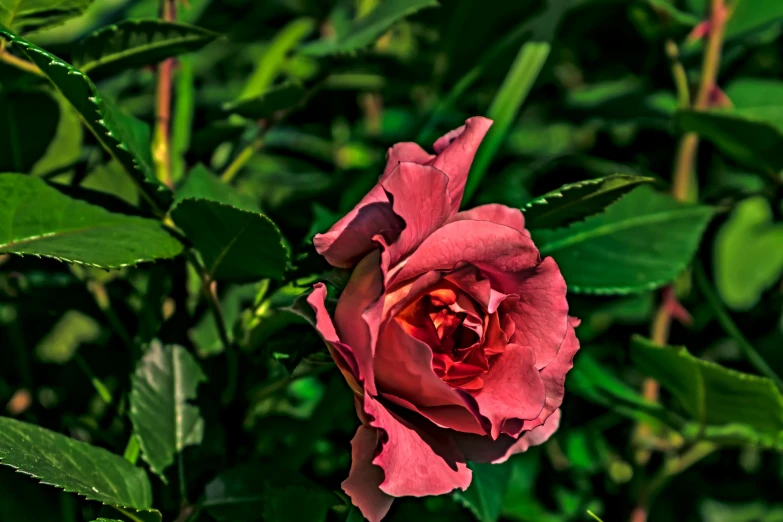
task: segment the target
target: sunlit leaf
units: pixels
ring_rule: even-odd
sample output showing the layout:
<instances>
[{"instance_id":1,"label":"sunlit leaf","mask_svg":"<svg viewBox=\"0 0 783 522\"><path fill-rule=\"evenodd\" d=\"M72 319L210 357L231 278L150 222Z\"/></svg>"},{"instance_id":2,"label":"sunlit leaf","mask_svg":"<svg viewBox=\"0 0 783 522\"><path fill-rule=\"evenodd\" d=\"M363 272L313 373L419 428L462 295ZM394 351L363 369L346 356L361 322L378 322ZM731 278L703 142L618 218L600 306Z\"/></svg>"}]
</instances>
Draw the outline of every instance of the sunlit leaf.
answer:
<instances>
[{"instance_id":1,"label":"sunlit leaf","mask_svg":"<svg viewBox=\"0 0 783 522\"><path fill-rule=\"evenodd\" d=\"M14 468L37 479L42 483L109 505L118 506L133 511L146 511L160 521L160 515L150 510L152 499L150 483L144 471L134 466L121 457L105 450L39 427L8 418L0 417L0 464Z\"/></svg>"},{"instance_id":2,"label":"sunlit leaf","mask_svg":"<svg viewBox=\"0 0 783 522\"><path fill-rule=\"evenodd\" d=\"M582 222L556 230L538 230L533 232L533 237L542 254L552 256L558 264L570 290L583 293L610 294L635 293L659 287L673 280L686 266L698 247L702 233L714 212L711 207L686 205L646 187L640 187L607 208L604 213L592 216Z\"/></svg>"},{"instance_id":3,"label":"sunlit leaf","mask_svg":"<svg viewBox=\"0 0 783 522\"><path fill-rule=\"evenodd\" d=\"M135 265L143 262L174 257L182 251L182 244L163 229L158 221L149 219L110 212L100 207L67 196L40 179L16 174L0 174L0 253L10 253L46 257L68 262L103 268L116 268Z\"/></svg>"},{"instance_id":4,"label":"sunlit leaf","mask_svg":"<svg viewBox=\"0 0 783 522\"><path fill-rule=\"evenodd\" d=\"M578 221L595 214L602 212L610 205L641 184L653 181L653 179L639 176L617 174L602 178L586 180L565 185L555 190L534 199L526 204L524 208L526 228L555 228Z\"/></svg>"}]
</instances>

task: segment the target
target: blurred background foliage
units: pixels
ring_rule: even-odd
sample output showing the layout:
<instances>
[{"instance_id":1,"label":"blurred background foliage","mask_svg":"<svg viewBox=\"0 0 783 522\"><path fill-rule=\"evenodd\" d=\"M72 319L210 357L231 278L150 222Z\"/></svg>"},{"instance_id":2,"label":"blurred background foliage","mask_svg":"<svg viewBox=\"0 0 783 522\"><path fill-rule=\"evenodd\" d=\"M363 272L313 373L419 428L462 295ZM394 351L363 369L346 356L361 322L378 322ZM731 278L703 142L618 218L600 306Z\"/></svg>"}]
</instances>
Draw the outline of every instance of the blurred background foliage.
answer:
<instances>
[{"instance_id":1,"label":"blurred background foliage","mask_svg":"<svg viewBox=\"0 0 783 522\"><path fill-rule=\"evenodd\" d=\"M706 39L698 33L709 12L708 0L482 0L336 0L191 0L176 4L176 21L195 26L162 27L160 0L68 0L42 9L31 0L0 0L0 24L88 74L107 103L147 124L124 141L138 140L162 181L178 186L173 217L213 273L225 329L216 324L198 272L183 257L108 271L46 259L0 255L0 402L5 416L45 427L136 460L139 440L151 474L153 503L167 521L362 520L338 488L350 467L350 439L358 423L349 390L303 315L300 296L318 279L340 289L346 275L329 269L311 248L311 239L354 205L379 177L387 148L397 141L415 141L425 146L472 115L485 115L497 121L473 164L465 205L493 202L521 208L535 197L567 184L615 174L647 176L661 193L669 191L678 143L686 130L701 135L695 172L684 199L712 206L715 217L689 243L665 255L686 257L700 244L692 265L665 291L656 290L670 278L623 290L569 294L582 346L569 379L560 430L549 442L498 466L475 466L472 488L452 496L398 501L389 516L391 521L560 521L592 519L640 521L640 505L653 521L768 522L783 520L782 398L772 380L754 380L746 374L783 372L783 216L781 175L783 163L783 4L778 0L730 0L722 58L708 113L687 108L699 82ZM0 172L27 173L117 213L150 216L154 211L125 172L122 154L108 154L71 101L40 75L40 64L14 44L0 53ZM4 467L0 469L0 520L149 519L45 486ZM143 396L151 366L170 376L177 360L191 369L180 389L191 401L192 430L172 447L152 448L146 433L168 433L165 396ZM204 229L250 226L241 257L221 266L202 251ZM174 56L168 166L160 167L158 61ZM661 301L686 309L671 326L671 341L690 350L661 355L634 334L649 335ZM238 212L212 215L208 205L185 196L206 191ZM655 197L642 187L616 204L631 214ZM641 394L645 375L659 379L662 406ZM677 232L679 225L667 223L639 234L646 243ZM162 408L158 415L138 414L133 404ZM152 235L154 249L170 248ZM616 271L609 260L600 272ZM0 441L0 458L10 458Z\"/></svg>"}]
</instances>

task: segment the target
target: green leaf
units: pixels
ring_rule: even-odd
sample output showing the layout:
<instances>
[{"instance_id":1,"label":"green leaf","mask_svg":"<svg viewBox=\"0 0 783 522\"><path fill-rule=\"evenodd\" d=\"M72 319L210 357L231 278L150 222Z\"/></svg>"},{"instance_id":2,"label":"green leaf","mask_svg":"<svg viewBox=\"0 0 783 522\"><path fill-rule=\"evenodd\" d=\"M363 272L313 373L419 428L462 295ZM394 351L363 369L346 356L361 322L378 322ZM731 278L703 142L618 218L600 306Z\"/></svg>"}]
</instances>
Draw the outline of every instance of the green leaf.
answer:
<instances>
[{"instance_id":1,"label":"green leaf","mask_svg":"<svg viewBox=\"0 0 783 522\"><path fill-rule=\"evenodd\" d=\"M776 174L783 169L783 156L779 153L783 145L783 130L763 118L757 116L722 110L701 112L693 111L678 111L676 119L678 125L683 131L696 133L713 143L725 154L737 162L749 167L766 172Z\"/></svg>"},{"instance_id":2,"label":"green leaf","mask_svg":"<svg viewBox=\"0 0 783 522\"><path fill-rule=\"evenodd\" d=\"M609 207L604 213L590 217L584 221L562 229L533 231L533 238L543 255L551 255L558 264L570 290L583 293L600 294L616 294L635 293L660 287L673 280L686 266L697 249L703 232L714 212L711 207L686 205L646 187L640 187Z\"/></svg>"},{"instance_id":3,"label":"green leaf","mask_svg":"<svg viewBox=\"0 0 783 522\"><path fill-rule=\"evenodd\" d=\"M717 364L697 358L690 354L685 347L659 346L637 335L633 337L631 355L635 365L644 373L654 378L677 398L685 410L699 422L706 425L718 425L737 424L749 426L758 432L764 440L779 440L783 426L783 396L772 380L765 378L728 369Z\"/></svg>"},{"instance_id":4,"label":"green leaf","mask_svg":"<svg viewBox=\"0 0 783 522\"><path fill-rule=\"evenodd\" d=\"M271 88L256 97L247 98L243 98L238 101L225 104L223 107L225 111L236 113L243 117L256 120L269 117L282 110L287 110L296 106L303 100L305 93L304 87L299 82L287 82Z\"/></svg>"},{"instance_id":5,"label":"green leaf","mask_svg":"<svg viewBox=\"0 0 783 522\"><path fill-rule=\"evenodd\" d=\"M81 15L94 0L0 0L0 26L5 26L20 32L28 32L60 24L69 19Z\"/></svg>"},{"instance_id":6,"label":"green leaf","mask_svg":"<svg viewBox=\"0 0 783 522\"><path fill-rule=\"evenodd\" d=\"M174 257L182 251L182 245L162 228L158 221L134 216L112 213L100 207L66 196L40 179L17 174L0 174L0 253L27 254L106 269L137 265L138 263Z\"/></svg>"},{"instance_id":7,"label":"green leaf","mask_svg":"<svg viewBox=\"0 0 783 522\"><path fill-rule=\"evenodd\" d=\"M202 256L211 278L238 281L250 281L268 277L278 278L283 275L288 266L289 258L289 249L276 225L265 215L253 212L215 201L201 198L185 198L174 206L171 212L171 216Z\"/></svg>"},{"instance_id":8,"label":"green leaf","mask_svg":"<svg viewBox=\"0 0 783 522\"><path fill-rule=\"evenodd\" d=\"M46 152L56 134L60 117L58 104L50 95L43 91L25 92L0 90L0 143L2 147L0 155L0 172L7 171L29 173ZM30 114L35 114L36 118L31 118Z\"/></svg>"},{"instance_id":9,"label":"green leaf","mask_svg":"<svg viewBox=\"0 0 783 522\"><path fill-rule=\"evenodd\" d=\"M150 509L152 496L150 484L146 473L119 456L102 449L36 426L0 416L0 464L11 467L41 481L41 482L104 504L131 510L147 511L147 515L160 520L160 515Z\"/></svg>"},{"instance_id":10,"label":"green leaf","mask_svg":"<svg viewBox=\"0 0 783 522\"><path fill-rule=\"evenodd\" d=\"M604 211L607 207L641 184L651 182L652 178L630 175L616 174L606 177L581 181L565 185L556 190L552 191L529 202L524 207L526 227L530 229L537 228L557 228Z\"/></svg>"},{"instance_id":11,"label":"green leaf","mask_svg":"<svg viewBox=\"0 0 783 522\"><path fill-rule=\"evenodd\" d=\"M466 491L456 491L453 496L464 506L469 509L480 522L496 522L499 518L511 472L511 466L504 464L481 464L471 463L469 466L473 473L473 477L470 486Z\"/></svg>"},{"instance_id":12,"label":"green leaf","mask_svg":"<svg viewBox=\"0 0 783 522\"><path fill-rule=\"evenodd\" d=\"M89 78L69 64L11 32L0 28L0 35L8 39L24 53L28 59L34 62L63 95L77 110L86 126L90 129L101 144L134 180L143 195L152 203L154 208L165 209L171 200L171 192L155 178L150 156L149 147L149 129L144 123L112 107L103 97Z\"/></svg>"},{"instance_id":13,"label":"green leaf","mask_svg":"<svg viewBox=\"0 0 783 522\"><path fill-rule=\"evenodd\" d=\"M115 519L99 518L92 522L120 522L122 521Z\"/></svg>"},{"instance_id":14,"label":"green leaf","mask_svg":"<svg viewBox=\"0 0 783 522\"><path fill-rule=\"evenodd\" d=\"M334 495L300 475L269 464L256 463L244 465L224 472L219 475L206 486L201 506L212 517L219 521L234 522L249 522L261 519L272 521L297 521L320 522L324 521L330 508L339 502Z\"/></svg>"},{"instance_id":15,"label":"green leaf","mask_svg":"<svg viewBox=\"0 0 783 522\"><path fill-rule=\"evenodd\" d=\"M548 42L530 41L522 45L517 56L487 112L487 117L495 121L483 141L472 164L465 191L463 201L468 202L478 187L505 138L521 107L548 58L551 46Z\"/></svg>"},{"instance_id":16,"label":"green leaf","mask_svg":"<svg viewBox=\"0 0 783 522\"><path fill-rule=\"evenodd\" d=\"M294 20L281 29L275 36L261 55L253 72L244 87L239 99L252 99L263 95L271 86L281 71L288 58L289 53L305 38L314 30L315 24L313 20L308 18Z\"/></svg>"},{"instance_id":17,"label":"green leaf","mask_svg":"<svg viewBox=\"0 0 783 522\"><path fill-rule=\"evenodd\" d=\"M372 44L379 38L396 22L424 8L438 6L437 0L387 0L380 3L368 14L352 22L345 33L335 40L321 40L302 47L303 54L314 56L322 56L355 52Z\"/></svg>"},{"instance_id":18,"label":"green leaf","mask_svg":"<svg viewBox=\"0 0 783 522\"><path fill-rule=\"evenodd\" d=\"M202 164L198 164L190 171L177 191L176 198L177 202L187 199L202 198L232 206L239 209L258 213L260 209L258 203L252 198L238 192L231 186L223 182Z\"/></svg>"},{"instance_id":19,"label":"green leaf","mask_svg":"<svg viewBox=\"0 0 783 522\"><path fill-rule=\"evenodd\" d=\"M189 24L150 19L152 20L125 20L97 30L76 44L72 52L73 65L93 78L104 77L129 69L157 63L165 59L200 49L221 35Z\"/></svg>"},{"instance_id":20,"label":"green leaf","mask_svg":"<svg viewBox=\"0 0 783 522\"><path fill-rule=\"evenodd\" d=\"M777 0L736 0L730 5L731 13L726 25L725 34L725 38L729 39L746 35L764 28L783 19L783 4Z\"/></svg>"},{"instance_id":21,"label":"green leaf","mask_svg":"<svg viewBox=\"0 0 783 522\"><path fill-rule=\"evenodd\" d=\"M783 273L783 224L773 223L773 215L768 201L764 197L758 196L741 201L717 234L714 246L714 262L716 286L724 302L731 308L737 310L748 310L757 303L762 293L778 281Z\"/></svg>"},{"instance_id":22,"label":"green leaf","mask_svg":"<svg viewBox=\"0 0 783 522\"><path fill-rule=\"evenodd\" d=\"M71 165L80 158L83 135L83 130L78 112L57 92L57 98L59 106L59 118L54 137L45 151L36 162L31 170L31 174L36 175L44 174ZM35 122L37 127L42 123L37 118ZM41 139L37 136L36 141ZM19 171L19 169L10 169Z\"/></svg>"},{"instance_id":23,"label":"green leaf","mask_svg":"<svg viewBox=\"0 0 783 522\"><path fill-rule=\"evenodd\" d=\"M165 469L174 462L175 456L188 446L200 444L203 438L204 422L197 407L188 402L196 397L199 383L206 381L206 377L193 357L181 346L164 346L155 341L151 343L149 349L142 359L133 377L130 398L130 417L142 451L142 457L149 465L152 471L162 476Z\"/></svg>"}]
</instances>

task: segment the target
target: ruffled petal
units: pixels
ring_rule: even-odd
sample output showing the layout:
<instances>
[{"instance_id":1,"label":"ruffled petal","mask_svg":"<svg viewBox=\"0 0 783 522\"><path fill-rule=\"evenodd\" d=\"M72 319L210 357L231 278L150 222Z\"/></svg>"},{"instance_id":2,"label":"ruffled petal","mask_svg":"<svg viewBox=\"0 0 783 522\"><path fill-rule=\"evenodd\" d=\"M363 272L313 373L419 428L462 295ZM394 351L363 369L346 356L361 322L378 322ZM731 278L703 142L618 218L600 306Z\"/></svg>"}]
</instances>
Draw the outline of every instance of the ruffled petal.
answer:
<instances>
[{"instance_id":1,"label":"ruffled petal","mask_svg":"<svg viewBox=\"0 0 783 522\"><path fill-rule=\"evenodd\" d=\"M452 213L456 213L459 209L462 199L469 171L475 155L483 139L493 122L485 117L472 117L466 121L465 125L446 134L435 142L434 147L437 157L431 162L432 166L446 173L449 178L449 188L452 203L451 208Z\"/></svg>"},{"instance_id":2,"label":"ruffled petal","mask_svg":"<svg viewBox=\"0 0 783 522\"><path fill-rule=\"evenodd\" d=\"M524 227L525 223L523 213L518 209L511 208L507 206L499 204L486 204L472 209L455 214L449 218L449 222L462 220L485 221L505 225L529 235Z\"/></svg>"},{"instance_id":3,"label":"ruffled petal","mask_svg":"<svg viewBox=\"0 0 783 522\"><path fill-rule=\"evenodd\" d=\"M326 343L334 361L350 386L355 393L362 393L358 381L360 374L357 362L352 349L340 341L332 321L325 307L325 300L327 293L324 283L316 283L314 287L314 291L308 296L307 301L316 314L316 329Z\"/></svg>"},{"instance_id":4,"label":"ruffled petal","mask_svg":"<svg viewBox=\"0 0 783 522\"><path fill-rule=\"evenodd\" d=\"M385 406L370 396L364 396L364 410L373 419L369 426L382 430L385 434L380 451L372 462L383 470L385 478L379 486L381 491L394 497L407 496L425 496L445 494L457 488L465 490L471 482L472 474L454 441L446 431L438 428L419 417L414 425L412 420L404 419L388 410Z\"/></svg>"},{"instance_id":5,"label":"ruffled petal","mask_svg":"<svg viewBox=\"0 0 783 522\"><path fill-rule=\"evenodd\" d=\"M543 410L536 418L525 421L522 430L530 430L547 422L548 417L558 410L562 403L565 392L565 383L566 375L573 367L573 360L576 353L580 349L580 344L575 334L574 325L579 323L577 319L569 317L568 330L564 341L555 357L540 373L546 392L546 400Z\"/></svg>"},{"instance_id":6,"label":"ruffled petal","mask_svg":"<svg viewBox=\"0 0 783 522\"><path fill-rule=\"evenodd\" d=\"M380 431L370 427L360 426L351 442L352 450L352 459L349 477L342 484L342 489L350 497L353 504L358 507L366 519L372 522L380 522L388 512L394 499L395 498L381 491L380 486L384 479L384 474L382 469L372 463L380 444Z\"/></svg>"},{"instance_id":7,"label":"ruffled petal","mask_svg":"<svg viewBox=\"0 0 783 522\"><path fill-rule=\"evenodd\" d=\"M518 300L514 306L509 306L508 313L517 326L510 342L533 347L536 358L536 368L542 369L553 360L566 336L568 325L568 304L566 300L566 283L559 270L558 266L552 258L545 258L541 263L527 273L525 277L506 283L510 289L513 284Z\"/></svg>"},{"instance_id":8,"label":"ruffled petal","mask_svg":"<svg viewBox=\"0 0 783 522\"><path fill-rule=\"evenodd\" d=\"M503 456L492 461L497 464L504 462L511 456L515 454L527 451L530 447L540 445L547 441L558 429L561 417L561 411L557 409L547 418L545 423L529 431L524 432L519 438L506 452Z\"/></svg>"},{"instance_id":9,"label":"ruffled petal","mask_svg":"<svg viewBox=\"0 0 783 522\"><path fill-rule=\"evenodd\" d=\"M373 369L373 361L384 302L384 280L389 257L377 247L357 264L338 302L334 320L340 339L352 349L356 360L359 374L366 390L372 394L377 394Z\"/></svg>"},{"instance_id":10,"label":"ruffled petal","mask_svg":"<svg viewBox=\"0 0 783 522\"><path fill-rule=\"evenodd\" d=\"M483 221L459 220L445 225L430 235L408 259L394 277L394 282L403 282L426 272L436 270L449 271L465 264L475 265L489 280L492 288L505 291L502 286L515 287L511 283L510 277L520 272L524 275L539 264L539 252L529 237L515 229L504 225ZM562 340L562 335L557 344Z\"/></svg>"},{"instance_id":11,"label":"ruffled petal","mask_svg":"<svg viewBox=\"0 0 783 522\"><path fill-rule=\"evenodd\" d=\"M394 403L420 413L440 426L471 433L486 433L477 411L475 400L466 393L451 387L438 377L433 370L433 353L429 346L405 332L396 320L390 320L381 335L375 359L375 373L378 389Z\"/></svg>"},{"instance_id":12,"label":"ruffled petal","mask_svg":"<svg viewBox=\"0 0 783 522\"><path fill-rule=\"evenodd\" d=\"M532 349L527 346L508 344L503 352L494 363L487 374L483 375L483 388L472 393L478 404L481 415L489 419L491 423L491 435L493 439L498 439L506 421L517 419L521 421L536 418L544 406L546 395L544 384L535 365L535 359Z\"/></svg>"},{"instance_id":13,"label":"ruffled petal","mask_svg":"<svg viewBox=\"0 0 783 522\"><path fill-rule=\"evenodd\" d=\"M394 145L388 149L387 156L387 161L381 181L403 162L409 162L424 165L430 163L435 157L424 150L418 144L410 142L402 142Z\"/></svg>"},{"instance_id":14,"label":"ruffled petal","mask_svg":"<svg viewBox=\"0 0 783 522\"><path fill-rule=\"evenodd\" d=\"M394 213L404 221L405 225L398 237L390 246L389 251L392 265L415 249L433 232L442 226L450 216L449 178L442 172L434 168L403 161L395 170L390 173L382 183L382 187L390 197Z\"/></svg>"},{"instance_id":15,"label":"ruffled petal","mask_svg":"<svg viewBox=\"0 0 783 522\"><path fill-rule=\"evenodd\" d=\"M376 247L372 237L379 234L383 235L388 242L393 242L404 227L404 223L394 212L386 194L379 183L349 212L325 233L315 235L313 242L318 253L324 256L330 265L341 268L351 268L364 256Z\"/></svg>"}]
</instances>

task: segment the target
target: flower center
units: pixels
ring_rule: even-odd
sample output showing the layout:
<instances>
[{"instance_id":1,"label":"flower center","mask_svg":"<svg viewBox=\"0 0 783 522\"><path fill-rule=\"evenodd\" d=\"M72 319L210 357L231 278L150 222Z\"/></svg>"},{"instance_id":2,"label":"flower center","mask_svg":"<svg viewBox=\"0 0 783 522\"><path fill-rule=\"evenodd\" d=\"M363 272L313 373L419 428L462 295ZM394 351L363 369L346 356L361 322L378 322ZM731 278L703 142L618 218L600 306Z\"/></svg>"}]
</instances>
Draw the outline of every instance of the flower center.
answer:
<instances>
[{"instance_id":1,"label":"flower center","mask_svg":"<svg viewBox=\"0 0 783 522\"><path fill-rule=\"evenodd\" d=\"M467 389L478 389L484 384L480 376L487 372L496 355L502 353L503 347L489 341L498 337L492 333L499 328L496 314L488 314L471 298L460 289L450 283L441 283L423 294L399 313L395 318L408 334L427 344L433 352L433 369L440 378L452 386Z\"/></svg>"}]
</instances>

